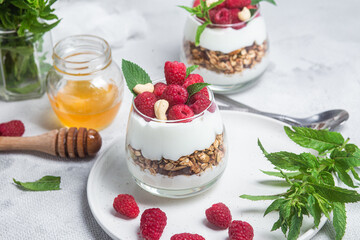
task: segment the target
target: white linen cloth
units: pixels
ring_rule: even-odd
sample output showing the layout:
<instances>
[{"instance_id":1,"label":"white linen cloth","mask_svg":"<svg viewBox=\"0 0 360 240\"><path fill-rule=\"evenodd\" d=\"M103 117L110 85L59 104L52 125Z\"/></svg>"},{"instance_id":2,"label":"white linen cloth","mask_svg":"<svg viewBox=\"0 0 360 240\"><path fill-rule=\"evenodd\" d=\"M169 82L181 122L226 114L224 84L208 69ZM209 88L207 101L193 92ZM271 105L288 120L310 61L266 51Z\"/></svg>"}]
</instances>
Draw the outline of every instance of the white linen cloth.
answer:
<instances>
[{"instance_id":1,"label":"white linen cloth","mask_svg":"<svg viewBox=\"0 0 360 240\"><path fill-rule=\"evenodd\" d=\"M294 1L278 0L278 6L274 7L266 3L262 3L262 13L265 17L268 25L271 50L271 65L259 84L245 92L231 95L231 97L259 109L296 116L305 116L322 111L335 108L344 108L350 112L350 120L338 130L360 146L360 129L358 125L360 117L360 66L359 49L360 33L356 27L356 23L360 22L359 1L351 0L344 5L335 0L303 1ZM63 160L43 154L15 153L0 153L0 239L30 240L37 239L110 239L92 217L87 201L86 192L87 178L91 168L96 159L79 161ZM66 35L82 33L92 33L103 37L108 40L113 47L113 58L119 64L123 58L135 61L149 72L153 79L163 77L163 65L166 60L178 60L184 22L186 13L175 5L185 4L189 5L190 1L147 0L68 1L58 0L59 15L64 18L62 24L53 31L54 39L58 40ZM16 119L22 120L26 127L25 136L37 135L61 126L51 108L46 95L39 99L15 102L0 102L0 122ZM131 94L125 89L126 94L120 111L112 125L102 131L103 145L100 154L106 150L114 139L125 133ZM62 176L61 191L33 192L19 190L12 182L12 178L22 181L34 181L45 175ZM345 240L359 239L358 234L360 218L360 204L348 204L346 208L348 219ZM329 221L313 239L318 240L335 239L334 231ZM117 32L116 25L111 24L112 19L126 30Z\"/></svg>"}]
</instances>

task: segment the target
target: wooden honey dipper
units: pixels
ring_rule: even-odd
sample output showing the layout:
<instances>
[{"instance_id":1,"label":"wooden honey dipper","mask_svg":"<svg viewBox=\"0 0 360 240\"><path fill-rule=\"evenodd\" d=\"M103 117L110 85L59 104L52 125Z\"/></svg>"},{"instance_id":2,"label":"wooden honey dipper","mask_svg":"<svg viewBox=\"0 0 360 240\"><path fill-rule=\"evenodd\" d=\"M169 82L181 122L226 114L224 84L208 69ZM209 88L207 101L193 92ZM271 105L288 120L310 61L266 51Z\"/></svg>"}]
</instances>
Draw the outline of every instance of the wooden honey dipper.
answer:
<instances>
[{"instance_id":1,"label":"wooden honey dipper","mask_svg":"<svg viewBox=\"0 0 360 240\"><path fill-rule=\"evenodd\" d=\"M68 129L66 128L56 129L41 135L30 137L0 137L0 151L26 150L44 152L56 156L74 158L78 157L83 158L87 156L93 156L101 149L102 141L100 134L95 129L78 128L72 127Z\"/></svg>"}]
</instances>

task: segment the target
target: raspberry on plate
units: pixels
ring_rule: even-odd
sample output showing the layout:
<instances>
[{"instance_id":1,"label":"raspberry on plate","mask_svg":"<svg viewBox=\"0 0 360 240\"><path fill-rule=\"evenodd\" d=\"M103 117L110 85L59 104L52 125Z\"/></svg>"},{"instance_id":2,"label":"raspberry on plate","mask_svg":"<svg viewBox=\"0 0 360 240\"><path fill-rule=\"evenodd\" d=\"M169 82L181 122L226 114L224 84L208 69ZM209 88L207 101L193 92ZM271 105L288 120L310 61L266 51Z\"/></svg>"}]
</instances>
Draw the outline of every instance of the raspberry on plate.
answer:
<instances>
[{"instance_id":1,"label":"raspberry on plate","mask_svg":"<svg viewBox=\"0 0 360 240\"><path fill-rule=\"evenodd\" d=\"M176 234L171 237L170 240L205 240L205 238L200 235L196 234L186 233L179 233L181 234Z\"/></svg>"},{"instance_id":2,"label":"raspberry on plate","mask_svg":"<svg viewBox=\"0 0 360 240\"><path fill-rule=\"evenodd\" d=\"M165 78L168 85L173 84L182 85L186 76L186 67L184 63L179 62L175 61L173 62L167 61L165 64L164 68Z\"/></svg>"},{"instance_id":3,"label":"raspberry on plate","mask_svg":"<svg viewBox=\"0 0 360 240\"><path fill-rule=\"evenodd\" d=\"M155 94L148 92L144 92L136 96L135 100L134 98L134 103L137 109L143 114L149 117L153 118L155 117L154 106L157 99L155 95Z\"/></svg>"},{"instance_id":4,"label":"raspberry on plate","mask_svg":"<svg viewBox=\"0 0 360 240\"><path fill-rule=\"evenodd\" d=\"M231 222L232 218L229 208L224 204L222 203L216 203L218 204L214 204L209 208L205 211L206 217L209 222L222 229L224 229L228 228Z\"/></svg>"},{"instance_id":5,"label":"raspberry on plate","mask_svg":"<svg viewBox=\"0 0 360 240\"><path fill-rule=\"evenodd\" d=\"M204 82L202 77L198 74L190 74L185 80L183 86L185 88L186 88L191 85L195 83L202 83ZM205 86L200 92L208 98L209 98L209 94L207 89Z\"/></svg>"},{"instance_id":6,"label":"raspberry on plate","mask_svg":"<svg viewBox=\"0 0 360 240\"><path fill-rule=\"evenodd\" d=\"M160 83L156 83L154 86L154 90L153 92L157 98L160 98L163 92L167 86L165 83L159 82Z\"/></svg>"},{"instance_id":7,"label":"raspberry on plate","mask_svg":"<svg viewBox=\"0 0 360 240\"><path fill-rule=\"evenodd\" d=\"M17 136L19 137L23 135L25 131L25 128L23 123L19 120L13 120L5 123L1 123L0 126L0 136Z\"/></svg>"},{"instance_id":8,"label":"raspberry on plate","mask_svg":"<svg viewBox=\"0 0 360 240\"><path fill-rule=\"evenodd\" d=\"M231 23L231 19L230 12L227 8L223 8L219 10L218 10L215 15L214 18L214 23L219 24L229 24Z\"/></svg>"},{"instance_id":9,"label":"raspberry on plate","mask_svg":"<svg viewBox=\"0 0 360 240\"><path fill-rule=\"evenodd\" d=\"M198 114L202 112L208 108L211 103L211 101L205 96L201 94L200 94L193 103L188 106L193 110L194 114Z\"/></svg>"},{"instance_id":10,"label":"raspberry on plate","mask_svg":"<svg viewBox=\"0 0 360 240\"><path fill-rule=\"evenodd\" d=\"M141 217L140 224L140 233L142 237L146 240L159 240L167 223L167 219L166 215L163 211L158 208L152 208L144 211Z\"/></svg>"},{"instance_id":11,"label":"raspberry on plate","mask_svg":"<svg viewBox=\"0 0 360 240\"><path fill-rule=\"evenodd\" d=\"M229 240L252 240L254 236L254 234L252 226L248 223L244 221L240 221L234 220L230 225L228 231L229 236Z\"/></svg>"},{"instance_id":12,"label":"raspberry on plate","mask_svg":"<svg viewBox=\"0 0 360 240\"><path fill-rule=\"evenodd\" d=\"M242 9L242 8L247 6L251 4L251 0L226 0L226 4L227 8L237 8Z\"/></svg>"},{"instance_id":13,"label":"raspberry on plate","mask_svg":"<svg viewBox=\"0 0 360 240\"><path fill-rule=\"evenodd\" d=\"M168 113L168 120L177 120L189 118L195 115L194 114L194 113L190 107L184 104L179 104L177 105L173 105L175 106L171 107ZM192 120L187 120L190 121ZM186 122L188 121L183 121Z\"/></svg>"},{"instance_id":14,"label":"raspberry on plate","mask_svg":"<svg viewBox=\"0 0 360 240\"><path fill-rule=\"evenodd\" d=\"M119 194L114 200L113 205L114 209L119 213L130 218L136 218L138 215L140 211L138 206L133 196L128 194Z\"/></svg>"},{"instance_id":15,"label":"raspberry on plate","mask_svg":"<svg viewBox=\"0 0 360 240\"><path fill-rule=\"evenodd\" d=\"M182 104L186 103L188 98L188 94L187 90L183 87L179 85L171 84L166 87L162 95L161 94L161 99L164 99L168 101L170 107L177 104Z\"/></svg>"}]
</instances>

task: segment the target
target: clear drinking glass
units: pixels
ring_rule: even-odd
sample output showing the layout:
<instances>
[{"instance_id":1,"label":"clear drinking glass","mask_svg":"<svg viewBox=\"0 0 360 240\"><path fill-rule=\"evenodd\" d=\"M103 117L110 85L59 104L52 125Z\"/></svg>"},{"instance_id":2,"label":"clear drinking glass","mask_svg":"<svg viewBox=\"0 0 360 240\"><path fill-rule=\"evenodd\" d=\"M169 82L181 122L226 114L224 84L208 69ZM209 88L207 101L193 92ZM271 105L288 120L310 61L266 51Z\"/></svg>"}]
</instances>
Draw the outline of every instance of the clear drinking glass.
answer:
<instances>
[{"instance_id":1,"label":"clear drinking glass","mask_svg":"<svg viewBox=\"0 0 360 240\"><path fill-rule=\"evenodd\" d=\"M24 36L19 36L15 30L11 30L9 31L0 29L0 99L7 101L22 100L41 97L45 91L45 83L46 75L51 66L52 42L50 31L43 34L36 34L25 31Z\"/></svg>"},{"instance_id":2,"label":"clear drinking glass","mask_svg":"<svg viewBox=\"0 0 360 240\"><path fill-rule=\"evenodd\" d=\"M194 16L188 16L185 26L183 42L180 55L181 61L189 65L200 65L194 72L206 78L208 83L213 84L209 87L216 93L231 93L240 91L254 84L264 72L268 66L269 60L268 54L269 46L265 22L264 18L260 13L259 5L257 5L257 10L249 20L244 22L229 24L212 24L206 27L200 38L200 43L197 47L195 44L195 37L197 29L204 21Z\"/></svg>"},{"instance_id":3,"label":"clear drinking glass","mask_svg":"<svg viewBox=\"0 0 360 240\"><path fill-rule=\"evenodd\" d=\"M138 185L147 191L153 194L165 197L174 198L182 198L198 194L206 190L216 182L224 172L227 161L227 144L225 131L220 113L218 108L214 102L213 94L209 90L211 103L206 110L199 114L187 119L175 120L168 120L164 121L148 117L139 112L133 102L129 117L126 136L126 151L128 168Z\"/></svg>"},{"instance_id":4,"label":"clear drinking glass","mask_svg":"<svg viewBox=\"0 0 360 240\"><path fill-rule=\"evenodd\" d=\"M112 59L110 46L105 40L97 36L85 35L78 35L68 37L55 44L53 57L54 61L53 66L47 77L47 92L52 108L62 123L68 127L82 127L91 128L99 130L104 128L112 122L116 115L122 102L124 81L120 70L118 66Z\"/></svg>"}]
</instances>

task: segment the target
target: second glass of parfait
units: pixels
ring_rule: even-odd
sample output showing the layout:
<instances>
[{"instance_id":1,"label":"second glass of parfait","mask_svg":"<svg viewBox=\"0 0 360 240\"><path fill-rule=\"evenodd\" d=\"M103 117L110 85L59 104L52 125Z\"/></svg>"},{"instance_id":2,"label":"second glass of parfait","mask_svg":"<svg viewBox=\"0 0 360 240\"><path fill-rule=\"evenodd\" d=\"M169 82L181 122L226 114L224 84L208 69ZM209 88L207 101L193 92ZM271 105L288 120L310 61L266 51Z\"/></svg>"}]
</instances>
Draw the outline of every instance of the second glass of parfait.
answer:
<instances>
[{"instance_id":1,"label":"second glass of parfait","mask_svg":"<svg viewBox=\"0 0 360 240\"><path fill-rule=\"evenodd\" d=\"M204 24L204 19L189 15L186 22L184 32L183 42L180 56L182 61L189 65L200 65L194 72L203 76L211 84L211 88L214 92L221 93L232 93L242 90L256 82L266 69L269 62L269 46L266 27L264 18L261 14L259 5L243 7L244 8L227 8L226 1L219 6L210 10L210 16L212 23L205 28L200 37L200 41L197 43L196 38L198 27Z\"/></svg>"}]
</instances>

